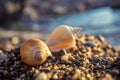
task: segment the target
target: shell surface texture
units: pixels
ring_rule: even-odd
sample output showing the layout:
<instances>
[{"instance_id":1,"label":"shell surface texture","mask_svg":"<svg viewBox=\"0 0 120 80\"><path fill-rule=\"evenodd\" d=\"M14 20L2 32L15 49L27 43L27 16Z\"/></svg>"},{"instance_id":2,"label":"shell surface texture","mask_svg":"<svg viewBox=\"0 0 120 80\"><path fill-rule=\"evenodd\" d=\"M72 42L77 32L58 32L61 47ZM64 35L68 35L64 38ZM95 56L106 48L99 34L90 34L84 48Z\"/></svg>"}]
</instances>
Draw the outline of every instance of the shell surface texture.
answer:
<instances>
[{"instance_id":1,"label":"shell surface texture","mask_svg":"<svg viewBox=\"0 0 120 80\"><path fill-rule=\"evenodd\" d=\"M47 58L47 57L52 56L52 55L49 49L45 43L41 40L37 39L32 39L25 41L22 45L20 51L20 55L24 63L25 63L31 66L42 64Z\"/></svg>"},{"instance_id":2,"label":"shell surface texture","mask_svg":"<svg viewBox=\"0 0 120 80\"><path fill-rule=\"evenodd\" d=\"M53 31L46 42L46 43L51 50L52 51L58 51L62 49L67 49L72 47L76 45L75 41L77 34L83 29L80 27L73 27L65 25L61 25L59 26L54 30Z\"/></svg>"}]
</instances>

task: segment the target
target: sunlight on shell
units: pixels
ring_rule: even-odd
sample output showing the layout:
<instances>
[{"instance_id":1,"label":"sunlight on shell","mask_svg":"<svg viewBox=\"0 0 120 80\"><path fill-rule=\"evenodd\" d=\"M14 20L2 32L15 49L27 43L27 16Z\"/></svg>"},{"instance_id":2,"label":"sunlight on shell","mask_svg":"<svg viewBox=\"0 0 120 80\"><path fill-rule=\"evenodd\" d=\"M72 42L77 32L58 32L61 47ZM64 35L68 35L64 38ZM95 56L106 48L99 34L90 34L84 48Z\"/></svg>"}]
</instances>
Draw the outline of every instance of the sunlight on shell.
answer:
<instances>
[{"instance_id":1,"label":"sunlight on shell","mask_svg":"<svg viewBox=\"0 0 120 80\"><path fill-rule=\"evenodd\" d=\"M74 47L76 45L75 40L78 34L82 29L80 26L80 28L78 27L73 27L65 25L61 25L57 27L51 34L46 42L46 43L51 50L52 51L58 51L62 49L66 49Z\"/></svg>"}]
</instances>

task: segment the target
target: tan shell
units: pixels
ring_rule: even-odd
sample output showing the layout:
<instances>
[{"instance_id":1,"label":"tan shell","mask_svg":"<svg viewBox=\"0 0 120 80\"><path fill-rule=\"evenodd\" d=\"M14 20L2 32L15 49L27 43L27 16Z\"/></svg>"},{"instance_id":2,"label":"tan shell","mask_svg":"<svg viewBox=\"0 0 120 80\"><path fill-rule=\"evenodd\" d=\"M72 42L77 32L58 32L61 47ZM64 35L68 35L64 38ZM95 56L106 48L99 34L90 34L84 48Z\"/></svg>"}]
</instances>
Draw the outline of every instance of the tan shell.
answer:
<instances>
[{"instance_id":1,"label":"tan shell","mask_svg":"<svg viewBox=\"0 0 120 80\"><path fill-rule=\"evenodd\" d=\"M46 44L42 41L38 39L31 39L23 43L23 45L21 47L20 51L20 55L23 61L27 64L33 66L33 65L37 65L41 64L46 60L48 56L52 56L50 51Z\"/></svg>"},{"instance_id":2,"label":"tan shell","mask_svg":"<svg viewBox=\"0 0 120 80\"><path fill-rule=\"evenodd\" d=\"M72 27L65 25L60 25L62 26L58 26L51 34L46 42L46 43L51 50L52 51L57 51L63 49L71 48L71 47L75 46L76 42L75 44L76 33L77 34L83 29L81 28L76 27Z\"/></svg>"}]
</instances>

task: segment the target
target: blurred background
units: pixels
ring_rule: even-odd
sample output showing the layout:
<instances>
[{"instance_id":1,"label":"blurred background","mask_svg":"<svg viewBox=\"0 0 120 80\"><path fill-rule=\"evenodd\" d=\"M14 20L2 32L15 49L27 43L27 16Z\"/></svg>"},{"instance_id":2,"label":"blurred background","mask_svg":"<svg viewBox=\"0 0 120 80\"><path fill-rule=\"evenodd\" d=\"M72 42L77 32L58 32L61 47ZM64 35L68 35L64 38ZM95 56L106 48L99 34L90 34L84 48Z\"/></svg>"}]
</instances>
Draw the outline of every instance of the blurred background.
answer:
<instances>
[{"instance_id":1,"label":"blurred background","mask_svg":"<svg viewBox=\"0 0 120 80\"><path fill-rule=\"evenodd\" d=\"M44 40L46 40L47 39L49 35L48 35L53 29L59 25L63 25L63 24L75 27L83 27L84 30L79 34L101 35L103 35L109 43L110 43L114 46L119 46L120 44L120 39L119 41L120 35L120 0L0 0L0 49L3 49L3 44L5 47L5 45L9 44L9 46L7 47L11 47L10 45L11 41L13 45L19 44L21 42L27 39L32 38L40 38Z\"/></svg>"}]
</instances>

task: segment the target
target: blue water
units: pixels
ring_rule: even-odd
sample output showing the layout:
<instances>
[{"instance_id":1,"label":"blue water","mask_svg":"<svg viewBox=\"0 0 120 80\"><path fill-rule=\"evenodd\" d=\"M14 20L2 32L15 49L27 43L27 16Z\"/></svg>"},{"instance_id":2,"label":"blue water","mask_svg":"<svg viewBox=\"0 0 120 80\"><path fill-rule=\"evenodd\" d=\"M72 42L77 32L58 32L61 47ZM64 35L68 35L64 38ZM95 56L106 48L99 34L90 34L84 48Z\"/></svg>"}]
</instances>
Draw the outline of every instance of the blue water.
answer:
<instances>
[{"instance_id":1,"label":"blue water","mask_svg":"<svg viewBox=\"0 0 120 80\"><path fill-rule=\"evenodd\" d=\"M100 8L85 12L72 14L72 15L65 16L54 19L51 21L50 22L48 25L49 25L49 27L48 31L50 31L50 32L56 27L60 25L64 25L63 24L71 26L80 27L82 26L84 30L83 29L82 34L88 34L97 35L101 35L105 36L105 37L109 43L111 43L113 45L120 45L120 39L119 41L120 35L120 10L114 10L109 7L102 7L104 8Z\"/></svg>"},{"instance_id":2,"label":"blue water","mask_svg":"<svg viewBox=\"0 0 120 80\"><path fill-rule=\"evenodd\" d=\"M81 26L83 27L83 31L79 34L86 34L99 35L103 35L106 39L107 41L113 45L119 45L120 47L120 9L116 10L118 9L113 9L109 7L101 7L103 8L98 8L84 12L75 13L70 15L60 17L56 18L54 18L51 20L47 22L46 21L44 22L32 22L32 24L30 23L29 27L30 25L34 25L41 26L43 26L39 28L41 29L45 29L43 31L50 33L54 29L58 26L61 25L67 25L75 27L81 27Z\"/></svg>"}]
</instances>

